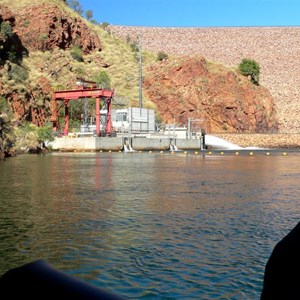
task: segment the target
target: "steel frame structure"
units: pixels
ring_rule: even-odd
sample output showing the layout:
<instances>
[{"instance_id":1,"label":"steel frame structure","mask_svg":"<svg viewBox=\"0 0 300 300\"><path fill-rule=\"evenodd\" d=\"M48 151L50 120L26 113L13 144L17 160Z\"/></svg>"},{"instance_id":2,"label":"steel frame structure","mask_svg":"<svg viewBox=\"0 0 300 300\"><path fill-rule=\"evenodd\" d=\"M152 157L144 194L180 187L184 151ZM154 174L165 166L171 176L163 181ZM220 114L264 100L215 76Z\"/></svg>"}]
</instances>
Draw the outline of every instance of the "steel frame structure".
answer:
<instances>
[{"instance_id":1,"label":"steel frame structure","mask_svg":"<svg viewBox=\"0 0 300 300\"><path fill-rule=\"evenodd\" d=\"M57 102L62 101L65 106L65 122L64 126L63 135L68 135L69 131L69 110L68 106L70 100L78 100L88 98L96 98L96 135L99 136L101 135L100 126L100 99L104 101L104 106L107 110L107 115L105 127L105 135L111 135L112 131L111 112L111 102L114 94L113 90L104 89L91 87L92 88L86 88L82 87L82 88L72 90L58 91L54 92L54 103L52 119L53 125L53 130L56 131L58 130L58 106Z\"/></svg>"}]
</instances>

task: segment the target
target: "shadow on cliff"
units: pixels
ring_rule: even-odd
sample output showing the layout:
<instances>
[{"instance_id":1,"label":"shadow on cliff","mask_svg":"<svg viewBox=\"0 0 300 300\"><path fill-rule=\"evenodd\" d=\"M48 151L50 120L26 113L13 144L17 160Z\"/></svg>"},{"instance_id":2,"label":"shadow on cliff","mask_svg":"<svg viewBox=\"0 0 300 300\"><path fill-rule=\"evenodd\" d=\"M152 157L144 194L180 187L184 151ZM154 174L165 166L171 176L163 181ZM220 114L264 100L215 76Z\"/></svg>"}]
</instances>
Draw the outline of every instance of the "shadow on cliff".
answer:
<instances>
[{"instance_id":1,"label":"shadow on cliff","mask_svg":"<svg viewBox=\"0 0 300 300\"><path fill-rule=\"evenodd\" d=\"M8 59L11 62L18 64L21 64L23 57L28 56L28 50L23 44L20 38L15 30L15 18L10 10L5 7L0 7L0 22L1 26L0 37L0 67L4 65Z\"/></svg>"},{"instance_id":2,"label":"shadow on cliff","mask_svg":"<svg viewBox=\"0 0 300 300\"><path fill-rule=\"evenodd\" d=\"M11 62L15 63L20 65L22 63L22 59L27 56L28 56L28 52L27 48L23 45L21 40L18 35L15 33L9 38L8 38L4 41L0 41L0 45L3 47L0 47L0 55L1 59L0 62L0 66L3 66L6 62L8 60Z\"/></svg>"}]
</instances>

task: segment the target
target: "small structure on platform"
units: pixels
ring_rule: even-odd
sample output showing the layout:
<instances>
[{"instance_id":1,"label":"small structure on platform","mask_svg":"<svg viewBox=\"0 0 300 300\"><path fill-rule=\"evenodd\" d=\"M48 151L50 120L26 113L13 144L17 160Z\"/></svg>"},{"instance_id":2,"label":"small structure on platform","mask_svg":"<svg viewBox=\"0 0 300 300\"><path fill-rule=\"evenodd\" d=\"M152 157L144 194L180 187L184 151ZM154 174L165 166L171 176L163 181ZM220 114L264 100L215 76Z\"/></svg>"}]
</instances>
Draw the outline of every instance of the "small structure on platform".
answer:
<instances>
[{"instance_id":1,"label":"small structure on platform","mask_svg":"<svg viewBox=\"0 0 300 300\"><path fill-rule=\"evenodd\" d=\"M128 107L130 108L118 109L111 109L111 121L112 131L118 133L150 133L150 134L155 132L155 113L153 109L142 109L135 107ZM95 132L96 126L92 120L89 124L85 124L81 125L80 132ZM100 112L100 129L103 130L104 125L108 115L108 110L103 108Z\"/></svg>"},{"instance_id":2,"label":"small structure on platform","mask_svg":"<svg viewBox=\"0 0 300 300\"><path fill-rule=\"evenodd\" d=\"M96 113L95 120L96 118L95 132L97 136L101 136L100 123L100 99L103 103L102 109L105 109L107 111L102 133L105 135L111 135L112 131L111 112L111 102L115 91L112 90L97 88L95 82L83 80L79 80L77 83L77 89L61 91L56 91L54 94L54 105L52 118L53 126L53 130L56 131L58 130L58 101L62 101L64 103L65 115L63 135L68 135L69 131L69 102L72 100L79 100L88 98L92 98L96 99Z\"/></svg>"}]
</instances>

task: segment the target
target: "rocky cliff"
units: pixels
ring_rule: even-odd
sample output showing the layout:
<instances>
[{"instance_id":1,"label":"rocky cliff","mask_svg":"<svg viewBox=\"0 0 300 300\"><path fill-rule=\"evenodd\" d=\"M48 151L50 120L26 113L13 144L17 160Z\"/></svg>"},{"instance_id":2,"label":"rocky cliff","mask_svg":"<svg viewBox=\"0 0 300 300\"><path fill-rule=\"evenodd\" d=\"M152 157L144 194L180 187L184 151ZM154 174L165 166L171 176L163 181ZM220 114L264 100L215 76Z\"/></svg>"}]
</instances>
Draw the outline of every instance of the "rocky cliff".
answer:
<instances>
[{"instance_id":1,"label":"rocky cliff","mask_svg":"<svg viewBox=\"0 0 300 300\"><path fill-rule=\"evenodd\" d=\"M51 50L55 48L67 49L75 45L79 46L83 50L84 54L94 50L101 50L101 44L99 38L87 25L80 16L72 17L55 5L50 3L48 4L36 5L27 7L22 10L17 12L15 16L17 33L25 47L30 50L40 50L42 51Z\"/></svg>"},{"instance_id":2,"label":"rocky cliff","mask_svg":"<svg viewBox=\"0 0 300 300\"><path fill-rule=\"evenodd\" d=\"M252 84L250 80L234 71L221 65L213 64L208 62L202 57L196 57L186 57L176 60L176 62L167 60L155 64L149 69L149 73L144 82L144 87L147 95L157 106L163 120L167 123L173 123L174 121L178 124L186 125L188 117L194 120L193 126L201 127L205 128L207 132L276 132L278 126L273 99L270 93L266 88Z\"/></svg>"}]
</instances>

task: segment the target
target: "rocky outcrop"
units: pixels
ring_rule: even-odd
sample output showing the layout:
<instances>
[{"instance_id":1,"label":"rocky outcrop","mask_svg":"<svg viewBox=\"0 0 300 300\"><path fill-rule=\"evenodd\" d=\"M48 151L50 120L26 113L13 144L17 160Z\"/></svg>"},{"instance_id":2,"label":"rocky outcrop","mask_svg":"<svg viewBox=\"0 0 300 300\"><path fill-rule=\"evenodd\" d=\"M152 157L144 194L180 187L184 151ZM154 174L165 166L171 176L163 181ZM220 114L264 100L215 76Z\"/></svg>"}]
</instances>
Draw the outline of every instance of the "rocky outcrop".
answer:
<instances>
[{"instance_id":1,"label":"rocky outcrop","mask_svg":"<svg viewBox=\"0 0 300 300\"><path fill-rule=\"evenodd\" d=\"M193 126L205 128L209 132L276 132L278 127L274 103L273 99L270 93L266 88L252 84L249 79L221 65L209 63L202 57L184 57L174 62L169 60L154 64L145 78L143 86L147 95L157 106L163 120L167 123L173 123L187 125L187 118L192 118Z\"/></svg>"},{"instance_id":2,"label":"rocky outcrop","mask_svg":"<svg viewBox=\"0 0 300 300\"><path fill-rule=\"evenodd\" d=\"M261 72L260 81L262 85L269 89L274 98L279 124L279 129L281 133L300 133L300 100L299 102L300 92L299 88L300 82L300 66L297 62L300 58L299 46L300 40L300 26L286 27L213 27L176 28L121 26L109 26L109 30L117 36L126 39L140 36L142 40L143 49L156 52L163 51L168 54L183 55L201 55L211 61L215 61L235 68L243 58L251 58L258 62L261 68Z\"/></svg>"},{"instance_id":3,"label":"rocky outcrop","mask_svg":"<svg viewBox=\"0 0 300 300\"><path fill-rule=\"evenodd\" d=\"M34 87L27 85L21 90L14 88L10 89L4 88L0 81L0 93L2 97L6 98L8 102L8 106L14 117L14 121L15 125L19 125L24 121L30 122L38 126L42 126L51 114L50 102L52 98L52 91L50 83L48 79L44 77L40 77L38 81Z\"/></svg>"},{"instance_id":4,"label":"rocky outcrop","mask_svg":"<svg viewBox=\"0 0 300 300\"><path fill-rule=\"evenodd\" d=\"M16 29L20 38L25 46L30 50L50 50L55 48L66 49L70 48L75 45L81 47L84 53L88 53L94 50L101 50L101 45L98 36L85 23L82 18L76 16L72 17L55 5L51 4L43 5L30 6L21 11L16 12Z\"/></svg>"}]
</instances>

